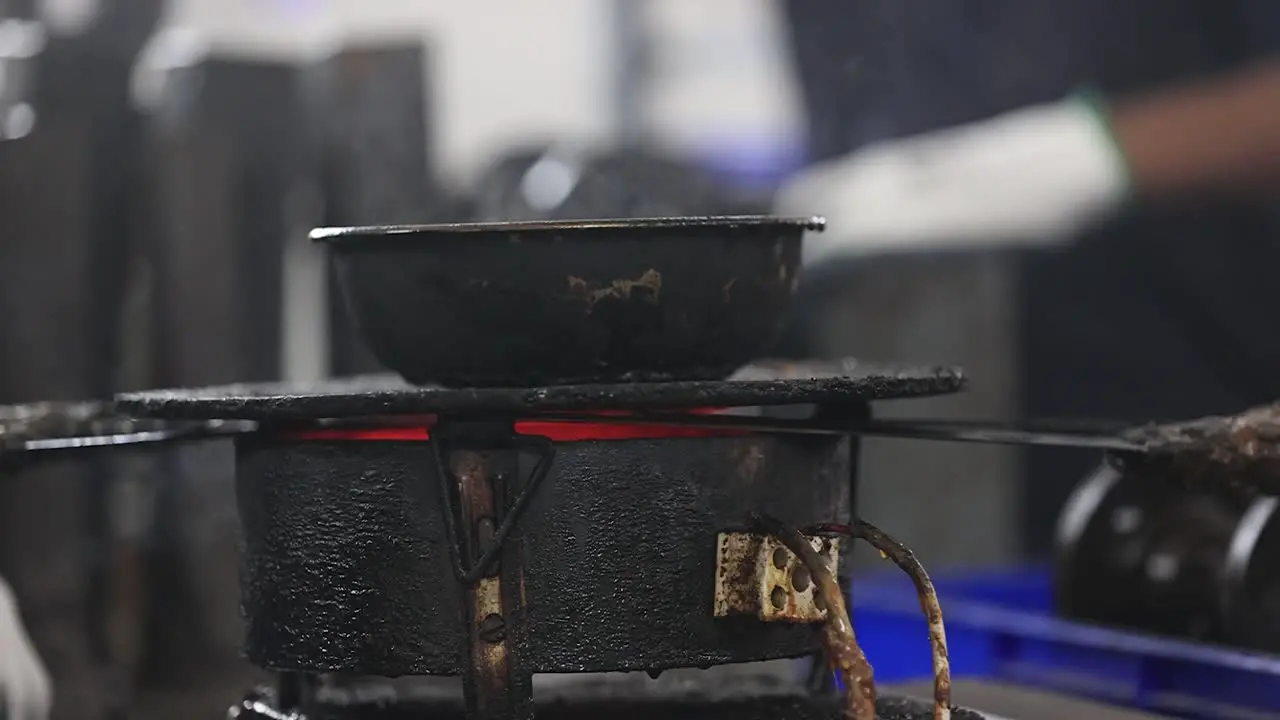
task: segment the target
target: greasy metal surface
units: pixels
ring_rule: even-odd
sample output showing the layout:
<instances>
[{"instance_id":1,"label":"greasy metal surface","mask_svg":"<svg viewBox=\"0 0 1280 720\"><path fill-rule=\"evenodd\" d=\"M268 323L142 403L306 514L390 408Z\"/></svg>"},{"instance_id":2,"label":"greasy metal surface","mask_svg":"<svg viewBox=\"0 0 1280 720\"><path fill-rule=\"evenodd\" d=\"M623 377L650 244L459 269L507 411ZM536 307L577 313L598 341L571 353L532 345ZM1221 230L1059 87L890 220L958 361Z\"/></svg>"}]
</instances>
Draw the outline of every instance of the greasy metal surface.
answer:
<instances>
[{"instance_id":1,"label":"greasy metal surface","mask_svg":"<svg viewBox=\"0 0 1280 720\"><path fill-rule=\"evenodd\" d=\"M252 430L254 423L225 422L217 420L198 422L180 422L123 416L115 412L109 402L63 402L47 401L38 403L0 406L0 457L8 459L10 453L20 451L32 452L107 447L185 440L195 440L236 434Z\"/></svg>"},{"instance_id":2,"label":"greasy metal surface","mask_svg":"<svg viewBox=\"0 0 1280 720\"><path fill-rule=\"evenodd\" d=\"M869 364L853 360L806 364L809 378L801 378L792 364L793 379L770 380L758 379L513 388L448 389L411 387L384 375L297 385L280 384L240 385L192 389L160 390L119 395L116 402L121 411L142 416L182 419L236 418L270 420L295 420L401 414L475 412L539 412L543 411L745 406L852 402L925 396L955 392L964 387L964 376L957 369L941 367L913 367Z\"/></svg>"},{"instance_id":3,"label":"greasy metal surface","mask_svg":"<svg viewBox=\"0 0 1280 720\"><path fill-rule=\"evenodd\" d=\"M766 622L814 623L825 620L827 613L825 607L820 608L815 601L815 584L800 560L774 537L760 534L733 532L719 534L717 538L717 563L713 612L718 618L744 614ZM838 567L839 539L807 538L834 574Z\"/></svg>"},{"instance_id":4,"label":"greasy metal surface","mask_svg":"<svg viewBox=\"0 0 1280 720\"><path fill-rule=\"evenodd\" d=\"M639 685L584 681L563 685L537 694L538 719L593 720L600 718L647 720L654 718L687 720L836 720L841 717L841 699L835 694L812 694L805 687L778 681L775 677L746 675L712 682L700 681ZM462 700L455 692L422 685L392 687L378 680L351 688L322 688L307 715L315 720L417 720L425 717L454 720L465 718ZM890 695L877 700L877 716L882 720L928 720L933 717L929 703ZM958 707L953 714L954 720L983 720L984 714Z\"/></svg>"},{"instance_id":5,"label":"greasy metal surface","mask_svg":"<svg viewBox=\"0 0 1280 720\"><path fill-rule=\"evenodd\" d=\"M801 243L805 229L820 229L822 221L752 217L502 223L316 230L311 237L328 244L353 319L376 358L414 384L492 387L629 381L722 379L747 362L768 355L779 338L798 281Z\"/></svg>"},{"instance_id":6,"label":"greasy metal surface","mask_svg":"<svg viewBox=\"0 0 1280 720\"><path fill-rule=\"evenodd\" d=\"M114 415L109 404L101 402L47 401L34 403L0 406L0 443L19 442L30 439L34 439L83 435L107 434L126 431L138 426L156 425L144 420L135 420Z\"/></svg>"},{"instance_id":7,"label":"greasy metal surface","mask_svg":"<svg viewBox=\"0 0 1280 720\"><path fill-rule=\"evenodd\" d=\"M531 672L580 672L691 667L810 654L817 649L811 627L712 616L717 533L742 524L749 513L762 508L796 526L850 520L848 440L822 437L740 437L560 443L549 474L518 524L525 575L520 589L528 607L527 635L516 649ZM243 609L248 622L246 648L250 660L264 667L319 671L341 670L386 676L460 672L466 639L460 593L441 590L456 586L443 530L430 443L382 442L292 442L250 435L238 440L238 498L244 533ZM520 461L522 478L536 459L530 453Z\"/></svg>"}]
</instances>

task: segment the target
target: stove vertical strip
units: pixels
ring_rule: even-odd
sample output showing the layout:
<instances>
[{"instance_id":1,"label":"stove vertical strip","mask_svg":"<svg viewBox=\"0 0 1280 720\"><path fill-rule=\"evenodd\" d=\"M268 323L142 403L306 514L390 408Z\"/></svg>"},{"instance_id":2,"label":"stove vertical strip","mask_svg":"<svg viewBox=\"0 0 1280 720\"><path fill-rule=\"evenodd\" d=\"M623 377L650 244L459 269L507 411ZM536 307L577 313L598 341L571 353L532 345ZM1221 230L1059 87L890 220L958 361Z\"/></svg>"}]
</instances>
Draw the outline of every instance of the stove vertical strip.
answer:
<instances>
[{"instance_id":1,"label":"stove vertical strip","mask_svg":"<svg viewBox=\"0 0 1280 720\"><path fill-rule=\"evenodd\" d=\"M501 591L505 621L505 640L507 647L507 690L511 717L532 720L535 714L532 679L533 673L526 661L528 654L524 649L528 639L528 623L525 576L526 569L523 533L517 518L507 536L491 539L481 536L482 542L501 542L499 574L502 580ZM511 448L496 457L496 475L499 480L495 497L502 504L503 512L524 515L533 494L549 473L554 454L554 446L540 438L518 438ZM530 473L522 473L520 448L530 448L539 456ZM503 524L508 518L498 517L497 524Z\"/></svg>"},{"instance_id":2,"label":"stove vertical strip","mask_svg":"<svg viewBox=\"0 0 1280 720\"><path fill-rule=\"evenodd\" d=\"M472 720L518 720L533 717L531 674L524 670L513 650L517 624L522 624L524 614L518 593L504 592L508 585L518 588L523 584L518 559L508 550L516 545L512 542L504 547L502 557L473 582L465 583L466 618L468 625L468 656L463 675L468 718ZM507 494L504 490L518 474L518 453L514 450L483 451L461 448L448 455L448 467L456 485L460 501L459 547L471 565L494 540L495 529L501 521L501 508Z\"/></svg>"}]
</instances>

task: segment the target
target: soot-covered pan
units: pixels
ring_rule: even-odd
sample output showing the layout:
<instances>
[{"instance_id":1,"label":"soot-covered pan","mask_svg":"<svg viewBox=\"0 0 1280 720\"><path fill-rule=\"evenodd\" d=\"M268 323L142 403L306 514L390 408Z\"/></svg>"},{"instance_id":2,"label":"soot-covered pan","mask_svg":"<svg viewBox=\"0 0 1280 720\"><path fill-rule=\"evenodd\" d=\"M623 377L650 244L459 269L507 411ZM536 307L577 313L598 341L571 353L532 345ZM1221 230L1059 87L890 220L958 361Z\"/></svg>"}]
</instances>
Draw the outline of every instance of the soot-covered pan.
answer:
<instances>
[{"instance_id":1,"label":"soot-covered pan","mask_svg":"<svg viewBox=\"0 0 1280 720\"><path fill-rule=\"evenodd\" d=\"M328 244L353 320L377 359L412 383L483 387L638 381L723 379L752 359L767 356L780 337L797 283L803 233L823 228L823 219L746 216L525 222L321 229L312 232L312 240Z\"/></svg>"}]
</instances>

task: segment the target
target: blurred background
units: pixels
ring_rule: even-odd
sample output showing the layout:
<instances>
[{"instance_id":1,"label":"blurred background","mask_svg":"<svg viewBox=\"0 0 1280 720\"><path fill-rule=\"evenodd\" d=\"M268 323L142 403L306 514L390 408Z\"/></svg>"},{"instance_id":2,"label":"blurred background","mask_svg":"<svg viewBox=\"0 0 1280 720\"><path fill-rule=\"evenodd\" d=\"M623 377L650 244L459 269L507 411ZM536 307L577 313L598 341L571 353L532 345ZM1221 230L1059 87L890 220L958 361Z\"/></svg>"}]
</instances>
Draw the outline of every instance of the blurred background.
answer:
<instances>
[{"instance_id":1,"label":"blurred background","mask_svg":"<svg viewBox=\"0 0 1280 720\"><path fill-rule=\"evenodd\" d=\"M306 380L379 370L353 335L331 285L324 254L305 239L316 225L769 212L774 190L810 158L814 107L798 84L795 46L806 38L773 0L487 0L471 2L392 0L6 0L0 3L0 396L0 403L96 397L127 389L281 379ZM213 445L151 457L55 464L12 473L0 483L0 573L40 608L26 620L59 684L59 717L189 717L193 707L217 716L253 679L238 657L236 530L229 447ZM1019 257L1003 251L869 259L837 275L806 310L806 333L793 341L794 353L962 365L972 379L970 391L954 398L896 403L884 410L911 416L1009 418L1021 415L1025 360L1033 350L1021 332ZM861 512L908 542L930 567L1004 562L1047 552L1061 496L1028 499L1017 451L995 447L937 445L922 454L915 445L871 439L862 458ZM1076 477L1092 460L1064 465Z\"/></svg>"}]
</instances>

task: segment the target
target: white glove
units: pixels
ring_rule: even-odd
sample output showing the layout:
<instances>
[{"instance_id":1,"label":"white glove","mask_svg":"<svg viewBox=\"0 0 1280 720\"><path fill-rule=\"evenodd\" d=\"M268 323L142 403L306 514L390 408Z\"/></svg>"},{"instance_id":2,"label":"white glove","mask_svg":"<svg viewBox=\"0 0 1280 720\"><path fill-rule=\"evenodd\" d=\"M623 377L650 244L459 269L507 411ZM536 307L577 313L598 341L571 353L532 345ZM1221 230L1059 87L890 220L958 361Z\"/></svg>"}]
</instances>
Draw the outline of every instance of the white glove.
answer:
<instances>
[{"instance_id":1,"label":"white glove","mask_svg":"<svg viewBox=\"0 0 1280 720\"><path fill-rule=\"evenodd\" d=\"M776 205L777 214L789 216L825 215L826 232L805 237L805 263L809 265L841 255L1022 245L1046 245L1065 241L1124 201L1128 186L1127 170L1105 120L1089 101L1074 99L1023 109L990 120L902 140L881 143L803 171L781 190Z\"/></svg>"},{"instance_id":2,"label":"white glove","mask_svg":"<svg viewBox=\"0 0 1280 720\"><path fill-rule=\"evenodd\" d=\"M0 706L5 710L5 720L47 720L52 704L52 683L23 625L13 593L4 581L0 579Z\"/></svg>"}]
</instances>

